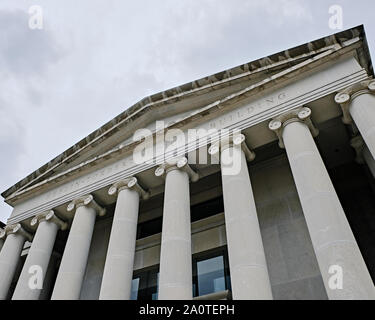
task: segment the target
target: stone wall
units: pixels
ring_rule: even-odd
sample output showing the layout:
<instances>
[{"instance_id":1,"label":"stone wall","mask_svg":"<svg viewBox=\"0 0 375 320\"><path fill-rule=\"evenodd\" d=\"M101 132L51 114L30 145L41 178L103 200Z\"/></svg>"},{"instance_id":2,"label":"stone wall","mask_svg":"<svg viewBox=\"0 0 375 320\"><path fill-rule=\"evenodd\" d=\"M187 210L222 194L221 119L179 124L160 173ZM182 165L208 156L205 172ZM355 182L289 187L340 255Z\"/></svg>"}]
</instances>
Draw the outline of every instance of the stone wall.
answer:
<instances>
[{"instance_id":1,"label":"stone wall","mask_svg":"<svg viewBox=\"0 0 375 320\"><path fill-rule=\"evenodd\" d=\"M272 288L274 299L327 299L326 293L305 220L288 162L285 156L260 163L254 167L249 166L250 173L258 215Z\"/></svg>"}]
</instances>

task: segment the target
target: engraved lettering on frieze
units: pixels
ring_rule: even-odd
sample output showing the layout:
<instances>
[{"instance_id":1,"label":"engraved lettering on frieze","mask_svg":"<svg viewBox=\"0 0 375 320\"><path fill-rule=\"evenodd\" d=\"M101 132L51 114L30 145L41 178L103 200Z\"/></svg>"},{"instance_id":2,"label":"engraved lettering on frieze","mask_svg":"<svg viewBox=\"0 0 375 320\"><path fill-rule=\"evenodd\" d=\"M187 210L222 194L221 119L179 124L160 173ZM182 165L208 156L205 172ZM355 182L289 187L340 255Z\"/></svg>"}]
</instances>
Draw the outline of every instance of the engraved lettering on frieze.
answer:
<instances>
[{"instance_id":1,"label":"engraved lettering on frieze","mask_svg":"<svg viewBox=\"0 0 375 320\"><path fill-rule=\"evenodd\" d=\"M251 104L222 116L206 124L209 128L214 129L224 128L224 126L228 126L237 121L243 120L243 119L277 105L279 103L286 99L287 94L283 92L281 93ZM73 181L56 189L48 193L48 201L52 198L56 198L62 194L66 194L67 190L74 191L79 190L79 187L84 187L103 179L103 177L108 176L112 173L118 173L132 165L132 158L126 158L115 163L108 167L105 167L86 176L82 177L75 181Z\"/></svg>"},{"instance_id":2,"label":"engraved lettering on frieze","mask_svg":"<svg viewBox=\"0 0 375 320\"><path fill-rule=\"evenodd\" d=\"M134 165L132 157L126 157L108 166L92 172L67 183L45 193L42 197L40 202L44 203L56 200L67 195L73 195L74 193L89 187L104 179L111 179L111 176L117 175L121 173L125 170L130 170L134 171L133 165ZM260 101L256 101L232 111L217 118L215 120L209 121L198 126L195 129L199 130L199 127L210 129L221 130L225 128L228 128L236 123L268 110L269 109L274 107L281 103L284 103L287 98L287 94L283 92L270 97L264 98Z\"/></svg>"},{"instance_id":3,"label":"engraved lettering on frieze","mask_svg":"<svg viewBox=\"0 0 375 320\"><path fill-rule=\"evenodd\" d=\"M218 127L222 128L224 125L229 124L237 120L241 120L246 117L250 116L265 110L275 106L283 101L286 97L286 93L282 92L280 94L270 97L258 102L256 102L246 107L247 114L242 112L242 110L233 111L214 120L209 123L209 128L215 128L219 129Z\"/></svg>"}]
</instances>

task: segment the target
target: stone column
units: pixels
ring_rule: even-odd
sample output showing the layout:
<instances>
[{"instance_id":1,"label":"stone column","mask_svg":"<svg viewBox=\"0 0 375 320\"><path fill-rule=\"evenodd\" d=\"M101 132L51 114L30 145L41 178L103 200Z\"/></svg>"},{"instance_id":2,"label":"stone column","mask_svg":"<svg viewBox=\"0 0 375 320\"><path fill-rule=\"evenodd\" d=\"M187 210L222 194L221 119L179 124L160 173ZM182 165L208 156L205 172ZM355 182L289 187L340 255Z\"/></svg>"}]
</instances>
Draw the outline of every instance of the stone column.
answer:
<instances>
[{"instance_id":1,"label":"stone column","mask_svg":"<svg viewBox=\"0 0 375 320\"><path fill-rule=\"evenodd\" d=\"M7 226L4 231L1 232L0 237L2 238L6 237L3 247L0 253L0 300L3 300L7 298L8 292L14 276L20 257L22 250L26 240L30 241L32 240L32 236L22 228L21 224L18 224Z\"/></svg>"},{"instance_id":2,"label":"stone column","mask_svg":"<svg viewBox=\"0 0 375 320\"><path fill-rule=\"evenodd\" d=\"M336 95L335 100L337 103L341 105L343 113L343 123L350 124L354 121L374 159L375 157L375 80L367 80L356 84L344 90Z\"/></svg>"},{"instance_id":3,"label":"stone column","mask_svg":"<svg viewBox=\"0 0 375 320\"><path fill-rule=\"evenodd\" d=\"M360 135L358 135L351 139L350 144L355 150L356 152L356 157L355 161L359 164L364 164L365 162L374 178L375 178L375 160L372 156L370 151L365 143L363 139Z\"/></svg>"},{"instance_id":4,"label":"stone column","mask_svg":"<svg viewBox=\"0 0 375 320\"><path fill-rule=\"evenodd\" d=\"M238 135L220 143L213 144L208 151L212 155L217 155L221 150L220 159L222 178L225 219L230 272L233 299L238 300L268 300L272 299L272 292L257 214L247 163L255 158L255 154L248 149L245 143L245 136L239 133Z\"/></svg>"},{"instance_id":5,"label":"stone column","mask_svg":"<svg viewBox=\"0 0 375 320\"><path fill-rule=\"evenodd\" d=\"M370 171L371 172L373 177L375 178L375 160L367 146L365 144L363 151L363 156L366 163Z\"/></svg>"},{"instance_id":6,"label":"stone column","mask_svg":"<svg viewBox=\"0 0 375 320\"><path fill-rule=\"evenodd\" d=\"M44 276L43 283L43 288L40 293L39 298L39 300L50 300L56 276L57 276L57 259L62 257L61 256L60 254L54 251L53 251L50 258L46 273Z\"/></svg>"},{"instance_id":7,"label":"stone column","mask_svg":"<svg viewBox=\"0 0 375 320\"><path fill-rule=\"evenodd\" d=\"M96 218L96 215L101 216L105 214L105 210L96 203L92 195L87 195L71 202L68 206L67 210L72 211L76 209L75 214L70 231L55 284L51 299L54 300L79 300L81 288L85 273L90 246Z\"/></svg>"},{"instance_id":8,"label":"stone column","mask_svg":"<svg viewBox=\"0 0 375 320\"><path fill-rule=\"evenodd\" d=\"M2 247L4 243L5 233L3 229L1 227L0 229L0 253L2 248Z\"/></svg>"},{"instance_id":9,"label":"stone column","mask_svg":"<svg viewBox=\"0 0 375 320\"><path fill-rule=\"evenodd\" d=\"M190 194L189 191L189 177L193 182L198 180L198 175L188 166L186 157L178 159L174 159L157 168L155 172L156 176L165 176L165 187L161 246L160 263L159 288L158 297L159 300L187 300L192 299L192 267L191 244Z\"/></svg>"},{"instance_id":10,"label":"stone column","mask_svg":"<svg viewBox=\"0 0 375 320\"><path fill-rule=\"evenodd\" d=\"M12 298L14 300L38 300L42 290L44 287L44 282L46 273L51 256L57 233L59 229L65 230L68 225L56 216L53 210L50 210L34 217L31 222L31 226L38 225L36 232L20 276ZM33 281L34 287L30 287L29 283L33 277L37 277L41 276L42 283L42 287L37 287Z\"/></svg>"},{"instance_id":11,"label":"stone column","mask_svg":"<svg viewBox=\"0 0 375 320\"><path fill-rule=\"evenodd\" d=\"M318 133L310 120L311 110L307 108L299 108L289 113L282 115L270 122L269 127L278 134L280 146L285 147L305 217L316 256L329 299L345 300L350 299L375 299L375 291L373 283L361 254L327 171L316 146L313 137Z\"/></svg>"},{"instance_id":12,"label":"stone column","mask_svg":"<svg viewBox=\"0 0 375 320\"><path fill-rule=\"evenodd\" d=\"M99 300L129 300L131 295L131 287L134 261L138 216L139 202L140 196L144 199L148 198L148 193L137 183L137 178L133 177L115 183L109 190L109 195L113 195L118 194L106 259Z\"/></svg>"}]
</instances>

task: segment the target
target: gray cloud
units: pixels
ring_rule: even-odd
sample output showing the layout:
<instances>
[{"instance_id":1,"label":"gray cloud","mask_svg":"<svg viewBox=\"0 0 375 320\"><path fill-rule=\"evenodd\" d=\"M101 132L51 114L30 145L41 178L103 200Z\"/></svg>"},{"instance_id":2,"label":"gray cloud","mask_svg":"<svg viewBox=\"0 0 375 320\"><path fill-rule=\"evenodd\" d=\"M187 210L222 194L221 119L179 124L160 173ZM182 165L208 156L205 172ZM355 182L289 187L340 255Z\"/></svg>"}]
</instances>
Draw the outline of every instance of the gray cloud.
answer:
<instances>
[{"instance_id":1,"label":"gray cloud","mask_svg":"<svg viewBox=\"0 0 375 320\"><path fill-rule=\"evenodd\" d=\"M56 43L48 32L36 32L28 27L28 23L29 15L25 12L21 10L8 11L0 10L0 36L3 44L0 51L0 68L5 71L10 76L30 77L41 76L51 63L55 63L59 58L60 55Z\"/></svg>"},{"instance_id":2,"label":"gray cloud","mask_svg":"<svg viewBox=\"0 0 375 320\"><path fill-rule=\"evenodd\" d=\"M157 2L152 0L127 1L117 0L72 0L58 1L2 0L0 4L0 163L0 189L3 191L145 96L279 51L336 32L328 28L328 9L331 4L341 4L344 10L344 28L365 23L371 50L375 50L375 22L372 15L375 5L374 0L361 0L360 4L347 0L326 1L290 0L234 0L230 1L210 0L165 0ZM41 30L29 30L28 25L28 7L38 3L43 9L45 27ZM5 221L11 212L11 207L0 204L0 220Z\"/></svg>"}]
</instances>

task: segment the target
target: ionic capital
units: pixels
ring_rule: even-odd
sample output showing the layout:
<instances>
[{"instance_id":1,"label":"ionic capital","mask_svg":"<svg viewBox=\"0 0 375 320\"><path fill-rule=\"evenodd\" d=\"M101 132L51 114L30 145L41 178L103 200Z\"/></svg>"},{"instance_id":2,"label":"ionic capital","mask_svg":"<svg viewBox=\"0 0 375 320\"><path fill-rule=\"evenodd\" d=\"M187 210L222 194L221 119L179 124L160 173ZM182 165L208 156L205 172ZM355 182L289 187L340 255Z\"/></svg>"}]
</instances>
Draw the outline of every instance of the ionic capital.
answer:
<instances>
[{"instance_id":1,"label":"ionic capital","mask_svg":"<svg viewBox=\"0 0 375 320\"><path fill-rule=\"evenodd\" d=\"M319 134L319 130L315 127L310 118L311 114L311 109L306 107L301 107L278 116L273 119L269 124L269 129L273 131L277 136L279 140L279 148L285 148L284 142L282 137L283 129L289 124L295 122L301 122L307 125L313 137L315 137Z\"/></svg>"},{"instance_id":2,"label":"ionic capital","mask_svg":"<svg viewBox=\"0 0 375 320\"><path fill-rule=\"evenodd\" d=\"M188 161L186 157L181 157L179 158L175 158L168 160L163 164L158 167L155 171L155 175L158 177L163 177L169 172L173 170L181 170L186 172L192 182L195 182L199 180L199 174L196 172L189 166Z\"/></svg>"},{"instance_id":3,"label":"ionic capital","mask_svg":"<svg viewBox=\"0 0 375 320\"><path fill-rule=\"evenodd\" d=\"M246 139L245 135L240 133L238 133L225 137L223 137L218 141L212 144L211 145L208 151L208 153L212 156L216 156L221 152L228 148L235 146L240 146L245 155L246 158L249 162L255 159L255 153L248 147L246 143Z\"/></svg>"},{"instance_id":4,"label":"ionic capital","mask_svg":"<svg viewBox=\"0 0 375 320\"><path fill-rule=\"evenodd\" d=\"M362 81L353 85L352 85L336 94L335 98L335 102L340 105L343 113L343 117L342 119L343 123L347 124L351 124L353 121L349 112L350 103L357 97L363 94L375 94L375 79L369 79L368 80Z\"/></svg>"},{"instance_id":5,"label":"ionic capital","mask_svg":"<svg viewBox=\"0 0 375 320\"><path fill-rule=\"evenodd\" d=\"M44 221L48 221L54 223L62 230L66 230L68 225L67 224L67 223L62 220L58 217L56 215L53 210L49 210L47 211L42 213L35 216L31 221L30 225L33 226L37 225L41 222Z\"/></svg>"},{"instance_id":6,"label":"ionic capital","mask_svg":"<svg viewBox=\"0 0 375 320\"><path fill-rule=\"evenodd\" d=\"M67 209L68 212L73 211L73 210L78 208L81 206L86 206L92 208L96 211L99 216L104 216L106 212L106 209L102 207L95 201L93 196L90 194L83 196L76 199L75 199L68 204Z\"/></svg>"},{"instance_id":7,"label":"ionic capital","mask_svg":"<svg viewBox=\"0 0 375 320\"><path fill-rule=\"evenodd\" d=\"M136 177L131 177L119 181L115 183L109 188L108 193L110 195L114 195L124 189L131 189L137 191L142 198L143 200L147 200L149 198L150 194L144 189L139 185L138 180Z\"/></svg>"},{"instance_id":8,"label":"ionic capital","mask_svg":"<svg viewBox=\"0 0 375 320\"><path fill-rule=\"evenodd\" d=\"M26 238L26 240L30 241L31 242L33 238L33 236L22 227L20 223L16 223L18 224L8 225L6 226L4 230L0 230L0 239L4 239L10 234L17 234L21 235Z\"/></svg>"}]
</instances>

